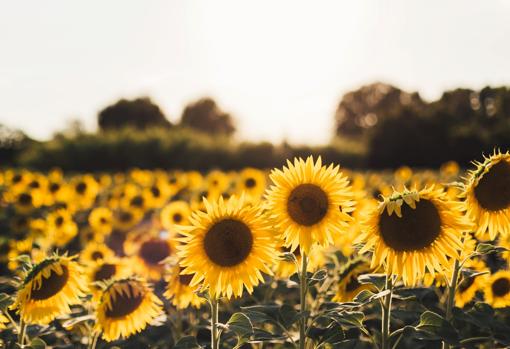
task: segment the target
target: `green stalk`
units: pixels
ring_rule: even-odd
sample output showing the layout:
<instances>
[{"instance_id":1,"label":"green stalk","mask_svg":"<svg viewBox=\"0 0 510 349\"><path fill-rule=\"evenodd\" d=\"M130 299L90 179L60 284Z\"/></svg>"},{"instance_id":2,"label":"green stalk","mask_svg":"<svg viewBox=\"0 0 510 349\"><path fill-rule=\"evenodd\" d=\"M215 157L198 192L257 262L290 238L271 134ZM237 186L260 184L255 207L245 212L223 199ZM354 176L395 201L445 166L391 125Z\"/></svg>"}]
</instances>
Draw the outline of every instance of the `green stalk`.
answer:
<instances>
[{"instance_id":1,"label":"green stalk","mask_svg":"<svg viewBox=\"0 0 510 349\"><path fill-rule=\"evenodd\" d=\"M389 290L389 294L386 295L382 304L382 311L381 344L381 349L390 349L390 339L389 341L390 333L390 327L391 309L393 289L392 280L392 276L386 274L386 281L385 290Z\"/></svg>"},{"instance_id":2,"label":"green stalk","mask_svg":"<svg viewBox=\"0 0 510 349\"><path fill-rule=\"evenodd\" d=\"M302 253L302 258L300 282L300 311L302 316L300 322L300 332L299 349L306 349L306 333L307 317L304 315L306 311L306 298L308 286L307 275L307 255L304 253Z\"/></svg>"},{"instance_id":3,"label":"green stalk","mask_svg":"<svg viewBox=\"0 0 510 349\"><path fill-rule=\"evenodd\" d=\"M455 295L459 277L461 269L460 263L458 259L455 260L455 262L451 282L448 287L448 295L446 307L446 320L451 322L453 308L455 301ZM451 347L445 342L443 342L442 349L448 349Z\"/></svg>"},{"instance_id":4,"label":"green stalk","mask_svg":"<svg viewBox=\"0 0 510 349\"><path fill-rule=\"evenodd\" d=\"M218 299L215 297L213 297L210 302L211 308L211 348L214 349L218 349L219 347L218 321Z\"/></svg>"},{"instance_id":5,"label":"green stalk","mask_svg":"<svg viewBox=\"0 0 510 349\"><path fill-rule=\"evenodd\" d=\"M26 327L27 325L21 318L20 323L18 335L18 343L22 349L24 347L25 339Z\"/></svg>"}]
</instances>

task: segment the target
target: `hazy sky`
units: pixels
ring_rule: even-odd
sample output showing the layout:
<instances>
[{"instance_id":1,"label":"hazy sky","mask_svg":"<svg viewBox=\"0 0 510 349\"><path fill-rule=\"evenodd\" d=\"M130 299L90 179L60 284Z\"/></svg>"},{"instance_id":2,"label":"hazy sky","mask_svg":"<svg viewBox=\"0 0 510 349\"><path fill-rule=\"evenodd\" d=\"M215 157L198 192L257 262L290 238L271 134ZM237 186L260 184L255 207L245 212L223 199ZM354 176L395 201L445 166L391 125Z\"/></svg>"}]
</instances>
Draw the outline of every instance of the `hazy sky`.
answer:
<instances>
[{"instance_id":1,"label":"hazy sky","mask_svg":"<svg viewBox=\"0 0 510 349\"><path fill-rule=\"evenodd\" d=\"M437 98L443 90L459 86L479 88L487 84L497 85L510 84L510 0L474 1L465 0L447 1L372 0L324 1L165 1L90 0L86 1L5 1L0 4L0 123L23 129L31 136L41 139L48 138L71 118L80 118L90 130L94 129L98 110L121 97L151 96L172 120L176 122L185 103L205 95L213 96L223 108L236 116L239 135L242 139L279 141L285 138L294 143L328 143L332 133L334 111L342 94L365 83L382 80L410 90L417 90L427 99Z\"/></svg>"}]
</instances>

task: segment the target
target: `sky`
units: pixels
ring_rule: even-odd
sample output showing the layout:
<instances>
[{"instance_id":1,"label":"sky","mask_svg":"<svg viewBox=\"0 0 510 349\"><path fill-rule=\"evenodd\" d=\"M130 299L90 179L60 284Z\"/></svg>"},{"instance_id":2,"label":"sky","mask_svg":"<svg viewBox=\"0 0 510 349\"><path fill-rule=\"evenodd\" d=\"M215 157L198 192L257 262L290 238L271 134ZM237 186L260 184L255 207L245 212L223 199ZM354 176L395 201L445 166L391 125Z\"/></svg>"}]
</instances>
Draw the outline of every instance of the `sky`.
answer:
<instances>
[{"instance_id":1,"label":"sky","mask_svg":"<svg viewBox=\"0 0 510 349\"><path fill-rule=\"evenodd\" d=\"M235 116L239 139L253 141L287 141L297 144L324 144L330 141L334 127L334 113L341 96L346 92L375 81L387 82L409 91L418 91L427 100L438 99L443 91L457 87L480 88L486 85L510 85L510 1L444 0L415 1L401 0L304 1L150 0L93 0L83 1L50 0L46 1L0 1L0 123L23 130L30 136L42 140L50 138L54 132L65 127L71 119L80 119L89 131L96 128L97 112L120 98L150 97L160 106L171 121L177 122L185 104L204 96L213 96L222 108Z\"/></svg>"}]
</instances>

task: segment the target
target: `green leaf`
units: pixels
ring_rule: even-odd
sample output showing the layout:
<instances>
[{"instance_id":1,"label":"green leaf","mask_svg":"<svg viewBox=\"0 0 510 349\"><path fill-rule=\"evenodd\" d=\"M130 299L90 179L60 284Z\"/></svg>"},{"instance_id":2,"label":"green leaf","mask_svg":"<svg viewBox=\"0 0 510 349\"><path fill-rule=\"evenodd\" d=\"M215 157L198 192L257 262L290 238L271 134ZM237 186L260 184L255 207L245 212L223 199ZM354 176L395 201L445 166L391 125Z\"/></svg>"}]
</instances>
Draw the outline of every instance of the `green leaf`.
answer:
<instances>
[{"instance_id":1,"label":"green leaf","mask_svg":"<svg viewBox=\"0 0 510 349\"><path fill-rule=\"evenodd\" d=\"M383 291L376 293L374 293L369 290L362 290L358 295L357 294L353 300L355 302L357 302L362 304L366 304L383 297L390 293L390 291L388 290Z\"/></svg>"},{"instance_id":2,"label":"green leaf","mask_svg":"<svg viewBox=\"0 0 510 349\"><path fill-rule=\"evenodd\" d=\"M321 269L317 271L309 278L308 283L309 286L312 286L323 281L327 278L327 270L325 269Z\"/></svg>"},{"instance_id":3,"label":"green leaf","mask_svg":"<svg viewBox=\"0 0 510 349\"><path fill-rule=\"evenodd\" d=\"M42 339L38 338L34 338L30 343L29 347L33 349L44 349L48 346L47 345Z\"/></svg>"},{"instance_id":4,"label":"green leaf","mask_svg":"<svg viewBox=\"0 0 510 349\"><path fill-rule=\"evenodd\" d=\"M4 311L3 312L7 311L7 309L14 301L11 296L5 293L0 293L0 310Z\"/></svg>"},{"instance_id":5,"label":"green leaf","mask_svg":"<svg viewBox=\"0 0 510 349\"><path fill-rule=\"evenodd\" d=\"M339 323L349 328L355 327L358 328L364 328L363 321L365 317L364 313L362 312L352 311L344 311L340 313L339 313L337 318L336 318Z\"/></svg>"},{"instance_id":6,"label":"green leaf","mask_svg":"<svg viewBox=\"0 0 510 349\"><path fill-rule=\"evenodd\" d=\"M202 348L197 342L196 338L192 336L187 336L179 339L175 344L173 348L176 349L195 349Z\"/></svg>"},{"instance_id":7,"label":"green leaf","mask_svg":"<svg viewBox=\"0 0 510 349\"><path fill-rule=\"evenodd\" d=\"M363 274L358 277L358 281L362 284L371 284L375 286L378 290L382 290L385 288L386 280L386 275L384 274Z\"/></svg>"},{"instance_id":8,"label":"green leaf","mask_svg":"<svg viewBox=\"0 0 510 349\"><path fill-rule=\"evenodd\" d=\"M301 318L301 314L294 309L295 308L287 304L285 304L281 306L280 311L280 316L282 320L283 324L287 328L289 328Z\"/></svg>"},{"instance_id":9,"label":"green leaf","mask_svg":"<svg viewBox=\"0 0 510 349\"><path fill-rule=\"evenodd\" d=\"M432 335L433 338L442 339L446 342L452 344L456 344L459 340L459 336L457 332L453 326L445 319L440 315L436 313L430 311L426 311L421 315L419 324L416 327L417 330L422 331L428 334Z\"/></svg>"},{"instance_id":10,"label":"green leaf","mask_svg":"<svg viewBox=\"0 0 510 349\"><path fill-rule=\"evenodd\" d=\"M239 340L244 339L250 337L253 333L253 327L252 323L250 319L246 314L239 312L233 314L226 324L228 329L233 332L237 335Z\"/></svg>"},{"instance_id":11,"label":"green leaf","mask_svg":"<svg viewBox=\"0 0 510 349\"><path fill-rule=\"evenodd\" d=\"M297 260L295 254L291 252L283 252L280 258L283 261L291 263L297 263Z\"/></svg>"},{"instance_id":12,"label":"green leaf","mask_svg":"<svg viewBox=\"0 0 510 349\"><path fill-rule=\"evenodd\" d=\"M509 250L505 248L500 246L495 246L491 244L487 243L479 243L476 248L476 252L480 255L484 255L488 254L504 252Z\"/></svg>"}]
</instances>

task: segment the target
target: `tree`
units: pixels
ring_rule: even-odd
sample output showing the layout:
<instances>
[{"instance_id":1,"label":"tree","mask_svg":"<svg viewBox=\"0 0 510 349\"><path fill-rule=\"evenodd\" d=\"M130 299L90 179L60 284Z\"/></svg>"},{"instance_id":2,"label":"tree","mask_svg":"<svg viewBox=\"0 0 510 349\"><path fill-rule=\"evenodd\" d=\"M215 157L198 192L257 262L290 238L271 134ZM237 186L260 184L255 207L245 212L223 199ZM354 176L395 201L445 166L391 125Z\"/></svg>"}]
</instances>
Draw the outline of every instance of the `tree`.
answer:
<instances>
[{"instance_id":1,"label":"tree","mask_svg":"<svg viewBox=\"0 0 510 349\"><path fill-rule=\"evenodd\" d=\"M0 123L0 162L3 166L16 164L19 155L35 143L35 141L29 138L26 134L19 130L12 129Z\"/></svg>"},{"instance_id":2,"label":"tree","mask_svg":"<svg viewBox=\"0 0 510 349\"><path fill-rule=\"evenodd\" d=\"M100 111L98 115L98 122L99 128L103 131L112 130L130 127L142 130L153 127L159 127L170 128L172 125L166 118L159 106L152 102L150 98L146 97L142 97L132 100L122 99Z\"/></svg>"},{"instance_id":3,"label":"tree","mask_svg":"<svg viewBox=\"0 0 510 349\"><path fill-rule=\"evenodd\" d=\"M402 114L402 110L406 108L406 112L417 113L423 109L425 104L417 92L411 93L406 92L388 84L377 82L372 84L364 86L354 91L346 93L341 100L338 106L335 114L336 126L336 134L349 137L358 137L365 134L379 123L386 118Z\"/></svg>"},{"instance_id":4,"label":"tree","mask_svg":"<svg viewBox=\"0 0 510 349\"><path fill-rule=\"evenodd\" d=\"M206 133L230 136L236 131L231 115L221 110L212 98L206 97L190 104L184 109L181 119L181 125Z\"/></svg>"}]
</instances>

